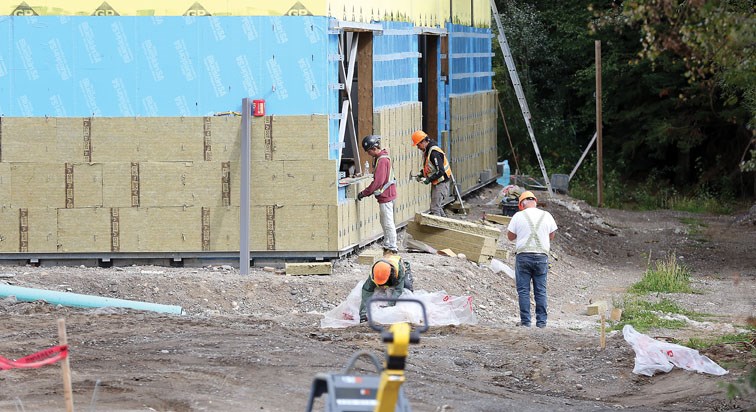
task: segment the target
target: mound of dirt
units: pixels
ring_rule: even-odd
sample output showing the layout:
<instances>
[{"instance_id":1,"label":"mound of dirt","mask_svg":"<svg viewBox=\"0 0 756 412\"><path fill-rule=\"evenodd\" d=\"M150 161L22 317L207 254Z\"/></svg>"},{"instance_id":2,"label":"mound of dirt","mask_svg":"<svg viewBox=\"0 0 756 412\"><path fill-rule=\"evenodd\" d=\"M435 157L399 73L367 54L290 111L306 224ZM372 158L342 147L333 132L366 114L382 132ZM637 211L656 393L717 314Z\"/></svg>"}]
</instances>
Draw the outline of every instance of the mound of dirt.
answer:
<instances>
[{"instance_id":1,"label":"mound of dirt","mask_svg":"<svg viewBox=\"0 0 756 412\"><path fill-rule=\"evenodd\" d=\"M697 293L646 296L648 300L667 298L688 310L708 314L705 321L688 320L684 329L650 331L652 336L684 342L691 337L704 338L744 332L747 319L756 315L756 230L743 216L711 216L669 211L635 212L594 208L562 194L551 198L541 193L541 206L553 214L559 227L553 245L549 283L549 323L546 329L517 328L517 297L513 280L503 273L456 257L400 251L412 263L416 290L442 291L455 296L472 296L478 325L432 327L410 351L404 389L415 411L586 410L625 408L633 410L738 410L756 406L754 399L728 399L720 384L736 382L756 363L747 345L717 345L703 352L730 372L722 378L679 370L652 377L633 376L634 354L619 332L607 333L605 350L599 347L600 319L586 314L586 305L601 300L620 305L628 286L638 281L649 264L672 253L693 273L692 284ZM241 276L236 268L225 264L193 268L134 266L108 268L0 266L0 282L19 286L181 306L185 315L172 315L115 308L80 309L5 298L0 303L0 356L15 359L57 344L57 318L66 318L75 403L104 411L158 410L163 411L292 411L305 409L313 377L318 373L339 371L356 350L369 350L379 354L385 349L377 333L365 325L341 329L320 329L321 315L341 303L356 284L367 277L368 268L353 255L335 262L331 276L289 276L254 268L249 276ZM0 410L62 410L63 390L58 366L0 372ZM485 213L502 213L495 199L501 186L488 186L467 197L468 215L454 217L476 222ZM375 373L368 363L359 365L359 373ZM512 249L503 234L498 244ZM513 256L504 263L513 268Z\"/></svg>"}]
</instances>

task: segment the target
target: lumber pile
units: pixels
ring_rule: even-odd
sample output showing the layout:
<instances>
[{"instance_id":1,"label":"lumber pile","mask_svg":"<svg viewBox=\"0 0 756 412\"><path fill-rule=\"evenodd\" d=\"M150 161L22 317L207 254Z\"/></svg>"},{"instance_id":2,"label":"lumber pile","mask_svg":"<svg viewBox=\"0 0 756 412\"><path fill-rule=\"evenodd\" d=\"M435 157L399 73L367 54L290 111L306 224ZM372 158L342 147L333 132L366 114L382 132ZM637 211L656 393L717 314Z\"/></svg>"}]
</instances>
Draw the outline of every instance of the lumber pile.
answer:
<instances>
[{"instance_id":1,"label":"lumber pile","mask_svg":"<svg viewBox=\"0 0 756 412\"><path fill-rule=\"evenodd\" d=\"M501 233L500 229L475 223L421 213L417 213L413 222L408 223L407 231L415 240L422 242L438 250L449 249L457 254L464 254L469 260L479 264L489 263L497 252L497 242Z\"/></svg>"}]
</instances>

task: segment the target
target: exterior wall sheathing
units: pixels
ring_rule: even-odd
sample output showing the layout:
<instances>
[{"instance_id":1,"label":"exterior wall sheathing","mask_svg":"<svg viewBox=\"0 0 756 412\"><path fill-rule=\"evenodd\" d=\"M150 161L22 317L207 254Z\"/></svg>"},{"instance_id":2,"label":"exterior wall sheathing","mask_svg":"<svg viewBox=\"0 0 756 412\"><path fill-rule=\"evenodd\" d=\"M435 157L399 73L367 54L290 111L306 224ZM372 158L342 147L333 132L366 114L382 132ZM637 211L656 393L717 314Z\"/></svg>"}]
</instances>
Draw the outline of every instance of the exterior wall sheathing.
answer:
<instances>
[{"instance_id":1,"label":"exterior wall sheathing","mask_svg":"<svg viewBox=\"0 0 756 412\"><path fill-rule=\"evenodd\" d=\"M372 197L356 203L355 194L369 184L369 178L347 186L340 184L337 173L344 145L339 139L338 59L339 32L329 29L333 19L381 24L385 31L373 39L380 75L373 84L374 99L373 128L391 154L397 185L396 222L401 225L429 207L431 189L408 178L423 164L421 154L408 137L423 125L422 108L416 91L418 55L417 26L448 28L452 72L439 94L440 144L448 151L458 182L464 192L480 183L481 171L496 169L495 95L490 89L490 39L490 13L487 0L456 3L431 1L303 1L258 10L247 2L226 2L223 10L193 1L168 1L158 7L146 2L114 0L109 2L70 2L58 8L54 0L29 5L0 1L7 18L0 25L10 42L0 48L0 95L8 97L0 101L0 254L24 255L59 254L114 256L125 253L162 253L173 256L239 252L241 124L239 116L218 116L240 108L241 97L266 98L267 115L251 119L251 200L250 249L258 255L335 255L373 241L382 235L377 204Z\"/></svg>"}]
</instances>

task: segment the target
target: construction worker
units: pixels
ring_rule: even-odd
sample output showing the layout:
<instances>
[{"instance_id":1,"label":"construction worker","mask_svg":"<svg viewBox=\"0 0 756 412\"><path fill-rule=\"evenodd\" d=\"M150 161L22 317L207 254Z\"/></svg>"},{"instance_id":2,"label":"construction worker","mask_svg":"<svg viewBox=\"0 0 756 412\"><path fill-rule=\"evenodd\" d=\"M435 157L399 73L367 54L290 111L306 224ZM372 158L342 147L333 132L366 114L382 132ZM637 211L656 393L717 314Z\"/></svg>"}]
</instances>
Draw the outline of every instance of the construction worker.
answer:
<instances>
[{"instance_id":1,"label":"construction worker","mask_svg":"<svg viewBox=\"0 0 756 412\"><path fill-rule=\"evenodd\" d=\"M396 184L388 151L380 146L381 137L377 135L368 135L363 138L362 143L362 147L368 154L374 158L373 167L374 174L371 184L357 195L357 200L360 201L365 197L374 195L379 205L380 213L380 222L384 233L383 242L384 251L390 251L397 254L397 235L394 220L394 201L397 197Z\"/></svg>"},{"instance_id":2,"label":"construction worker","mask_svg":"<svg viewBox=\"0 0 756 412\"><path fill-rule=\"evenodd\" d=\"M363 285L362 290L362 294L359 312L360 314L360 323L367 322L367 303L376 291L377 288L388 289L389 297L399 298L406 289L413 291L413 278L411 268L409 262L404 261L398 254L387 252L384 256L373 264L370 275ZM395 302L390 302L388 306L394 306Z\"/></svg>"},{"instance_id":3,"label":"construction worker","mask_svg":"<svg viewBox=\"0 0 756 412\"><path fill-rule=\"evenodd\" d=\"M530 295L530 286L532 282L535 302L536 326L543 329L547 322L547 284L548 258L551 240L553 240L557 226L552 215L548 212L537 208L537 197L530 191L524 191L519 198L519 211L512 218L507 228L507 236L510 241L515 241L515 277L518 296L520 319L518 325L527 327L531 326Z\"/></svg>"},{"instance_id":4,"label":"construction worker","mask_svg":"<svg viewBox=\"0 0 756 412\"><path fill-rule=\"evenodd\" d=\"M421 173L416 178L417 181L425 184L432 184L431 195L430 213L434 215L445 217L446 215L443 209L443 202L449 194L452 172L446 155L428 135L423 130L417 130L412 135L413 146L424 152L424 165Z\"/></svg>"}]
</instances>

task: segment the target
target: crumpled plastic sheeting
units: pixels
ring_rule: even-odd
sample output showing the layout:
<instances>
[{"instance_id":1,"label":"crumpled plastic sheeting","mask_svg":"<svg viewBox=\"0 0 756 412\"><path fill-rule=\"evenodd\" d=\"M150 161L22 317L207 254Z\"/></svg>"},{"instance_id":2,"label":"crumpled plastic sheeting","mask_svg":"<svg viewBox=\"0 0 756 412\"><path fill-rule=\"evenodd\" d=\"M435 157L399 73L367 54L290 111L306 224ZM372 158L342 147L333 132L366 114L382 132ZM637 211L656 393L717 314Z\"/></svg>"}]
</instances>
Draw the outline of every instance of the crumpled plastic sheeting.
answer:
<instances>
[{"instance_id":1,"label":"crumpled plastic sheeting","mask_svg":"<svg viewBox=\"0 0 756 412\"><path fill-rule=\"evenodd\" d=\"M410 298L420 300L425 306L429 326L455 325L466 324L477 324L477 318L473 309L471 296L450 296L444 291L440 291L431 293L421 290L413 292L405 289L400 298ZM345 300L335 308L325 313L321 323L321 328L343 328L359 324L359 308L361 301L361 291L365 280L358 283ZM422 307L414 302L399 302L394 306L381 307L387 302L377 302L371 307L372 321L382 324L389 324L403 322L407 322L417 325L423 325ZM389 293L390 289L377 289L373 297L390 297Z\"/></svg>"},{"instance_id":2,"label":"crumpled plastic sheeting","mask_svg":"<svg viewBox=\"0 0 756 412\"><path fill-rule=\"evenodd\" d=\"M659 341L638 332L630 325L624 325L623 330L623 336L633 349L636 355L633 373L640 375L652 376L657 372L669 372L675 366L684 369L721 376L729 372L724 369L707 357L701 354L696 350L675 344Z\"/></svg>"}]
</instances>

